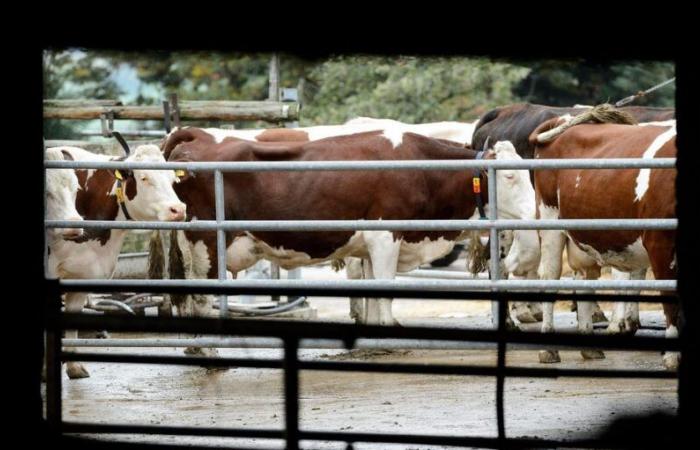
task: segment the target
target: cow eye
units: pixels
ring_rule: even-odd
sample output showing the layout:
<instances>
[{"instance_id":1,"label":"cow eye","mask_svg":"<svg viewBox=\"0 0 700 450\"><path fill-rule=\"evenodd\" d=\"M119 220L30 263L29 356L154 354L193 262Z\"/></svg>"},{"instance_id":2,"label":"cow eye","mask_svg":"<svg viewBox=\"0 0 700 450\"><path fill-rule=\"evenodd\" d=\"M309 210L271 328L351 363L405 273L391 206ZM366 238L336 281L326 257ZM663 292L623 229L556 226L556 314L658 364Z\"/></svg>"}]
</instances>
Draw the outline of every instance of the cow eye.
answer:
<instances>
[{"instance_id":1,"label":"cow eye","mask_svg":"<svg viewBox=\"0 0 700 450\"><path fill-rule=\"evenodd\" d=\"M146 181L148 180L147 176L142 176L141 179L142 181Z\"/></svg>"}]
</instances>

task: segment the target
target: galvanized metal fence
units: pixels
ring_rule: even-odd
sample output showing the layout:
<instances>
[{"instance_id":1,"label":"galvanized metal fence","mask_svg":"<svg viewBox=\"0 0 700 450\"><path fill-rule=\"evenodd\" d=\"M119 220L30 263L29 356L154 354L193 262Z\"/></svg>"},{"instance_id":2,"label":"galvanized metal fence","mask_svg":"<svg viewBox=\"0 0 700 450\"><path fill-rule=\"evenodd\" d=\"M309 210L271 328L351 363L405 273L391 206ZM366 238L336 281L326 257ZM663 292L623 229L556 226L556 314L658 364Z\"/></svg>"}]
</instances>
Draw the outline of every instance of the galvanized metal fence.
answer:
<instances>
[{"instance_id":1,"label":"galvanized metal fence","mask_svg":"<svg viewBox=\"0 0 700 450\"><path fill-rule=\"evenodd\" d=\"M602 348L657 350L680 350L678 339L637 338L614 336L512 333L505 330L508 300L551 302L561 299L667 303L677 302L675 295L652 296L581 294L550 292L565 289L676 290L676 280L501 280L497 258L490 258L491 280L366 280L344 281L308 280L226 280L225 231L418 230L447 230L490 229L491 255L498 255L498 229L676 229L677 219L502 220L497 218L496 171L500 169L596 169L641 168L671 169L675 167L675 158L650 159L615 159L412 161L222 162L176 162L161 163L125 162L45 161L45 168L144 169L214 171L216 219L186 222L83 221L83 228L206 230L217 232L218 280L62 280L49 285L48 346L47 415L55 430L60 432L176 434L285 439L288 448L298 448L300 440L331 440L348 442L370 442L476 446L488 448L558 447L614 447L623 443L596 441L549 441L506 437L503 398L505 376L549 377L553 376L670 378L676 375L668 372L629 370L616 371L508 368L505 364L506 344L569 345ZM110 362L282 368L285 373L285 430L215 429L65 423L61 414L61 360L66 361L106 361ZM489 220L238 221L224 219L223 172L335 170L461 170L484 167L488 169ZM489 375L497 377L496 392L497 438L479 438L306 431L299 430L298 370L340 370L400 373ZM218 295L221 318L227 317L227 295L237 294L389 297L395 298L472 300L490 298L498 307L493 310L497 319L497 330L402 328L274 321L270 323L242 320L130 318L126 321L115 318L60 314L60 291L108 292L109 291L204 293ZM232 358L179 357L62 352L61 331L68 328L87 329L96 327L122 330L269 337L281 339L285 351L283 360L264 360ZM492 342L498 346L497 367L388 365L342 362L299 361L297 352L304 339L336 339L349 348L360 338ZM46 228L72 226L72 222L46 220ZM204 338L198 345L230 346L225 342ZM157 342L141 342L141 346L148 344L160 346Z\"/></svg>"}]
</instances>

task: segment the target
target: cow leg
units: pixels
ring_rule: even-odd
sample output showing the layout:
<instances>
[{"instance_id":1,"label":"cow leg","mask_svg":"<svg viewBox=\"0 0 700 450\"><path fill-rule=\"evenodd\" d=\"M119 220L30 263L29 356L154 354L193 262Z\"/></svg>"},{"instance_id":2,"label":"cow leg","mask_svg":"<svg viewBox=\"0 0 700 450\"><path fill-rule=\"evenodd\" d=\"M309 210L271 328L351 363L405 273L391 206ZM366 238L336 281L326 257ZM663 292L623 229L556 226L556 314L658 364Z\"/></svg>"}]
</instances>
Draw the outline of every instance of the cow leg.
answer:
<instances>
[{"instance_id":1,"label":"cow leg","mask_svg":"<svg viewBox=\"0 0 700 450\"><path fill-rule=\"evenodd\" d=\"M538 275L541 280L555 280L560 278L562 271L562 256L566 240L566 236L561 230L540 230L541 250L541 257L538 269ZM554 331L553 314L554 306L554 302L545 302L542 306L543 313L541 329L543 333L549 333ZM539 351L539 361L542 363L556 363L561 361L558 350L547 349Z\"/></svg>"},{"instance_id":2,"label":"cow leg","mask_svg":"<svg viewBox=\"0 0 700 450\"><path fill-rule=\"evenodd\" d=\"M73 292L65 294L65 311L69 313L80 313L87 302L87 293ZM70 361L66 363L66 372L69 378L72 379L84 378L89 377L89 373L80 362L74 361ZM75 339L79 336L77 330L73 329L74 330L65 330L65 335L66 339ZM74 351L75 347L66 347L65 351Z\"/></svg>"},{"instance_id":3,"label":"cow leg","mask_svg":"<svg viewBox=\"0 0 700 450\"><path fill-rule=\"evenodd\" d=\"M350 317L358 324L366 322L366 316L365 299L362 297L350 297ZM346 261L346 273L347 279L363 279L363 260L359 258L348 258Z\"/></svg>"},{"instance_id":4,"label":"cow leg","mask_svg":"<svg viewBox=\"0 0 700 450\"><path fill-rule=\"evenodd\" d=\"M216 272L216 259L210 256L209 246L215 245L215 233L208 234L194 244L178 231L178 244L182 251L182 256L186 279L207 279L212 271ZM198 317L212 317L214 296L210 295L193 294L188 296L178 307L181 316ZM185 354L201 356L219 356L216 348L188 347L184 349ZM194 335L195 339L200 335Z\"/></svg>"},{"instance_id":5,"label":"cow leg","mask_svg":"<svg viewBox=\"0 0 700 450\"><path fill-rule=\"evenodd\" d=\"M394 240L392 232L381 231L377 232L366 232L365 239L370 257L372 274L374 279L394 279L397 268L400 245L401 240ZM392 315L392 299L386 298L371 299L367 298L367 324L380 325L399 325Z\"/></svg>"},{"instance_id":6,"label":"cow leg","mask_svg":"<svg viewBox=\"0 0 700 450\"><path fill-rule=\"evenodd\" d=\"M638 303L632 302L620 302L614 304L614 312L607 329L608 333L614 334L633 335L640 328L639 311ZM642 280L646 278L646 268L632 272L622 272L613 268L611 272L613 279L618 280L633 279L638 280ZM641 291L622 291L626 293L639 295Z\"/></svg>"},{"instance_id":7,"label":"cow leg","mask_svg":"<svg viewBox=\"0 0 700 450\"><path fill-rule=\"evenodd\" d=\"M593 334L593 316L598 306L596 302L584 301L576 302L577 323L579 333L584 334ZM596 280L600 278L600 266L596 264L585 267L585 268L575 271L574 279ZM601 350L593 349L582 349L581 353L584 359L604 359L605 355Z\"/></svg>"},{"instance_id":8,"label":"cow leg","mask_svg":"<svg viewBox=\"0 0 700 450\"><path fill-rule=\"evenodd\" d=\"M663 231L652 231L650 230L643 233L643 244L648 253L651 265L655 279L661 280L677 279L677 265L675 251L675 232ZM666 338L677 338L679 333L680 305L676 304L663 304L663 308L666 321L666 330L665 334ZM663 363L667 370L673 371L677 371L680 361L680 352L665 352L663 358ZM672 294L672 292L666 292L662 291L662 294Z\"/></svg>"}]
</instances>

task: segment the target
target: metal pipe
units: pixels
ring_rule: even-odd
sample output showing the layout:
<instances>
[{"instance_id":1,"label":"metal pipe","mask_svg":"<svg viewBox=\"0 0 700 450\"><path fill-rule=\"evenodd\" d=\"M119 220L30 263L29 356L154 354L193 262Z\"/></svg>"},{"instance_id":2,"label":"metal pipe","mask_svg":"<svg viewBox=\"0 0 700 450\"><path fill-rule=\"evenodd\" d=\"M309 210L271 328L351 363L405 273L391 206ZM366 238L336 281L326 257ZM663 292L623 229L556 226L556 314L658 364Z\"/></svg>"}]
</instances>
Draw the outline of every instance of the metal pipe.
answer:
<instances>
[{"instance_id":1,"label":"metal pipe","mask_svg":"<svg viewBox=\"0 0 700 450\"><path fill-rule=\"evenodd\" d=\"M276 314L291 310L303 303L306 299L306 297L300 297L292 302L270 308L265 308L252 306L244 307L228 305L228 310L253 316L262 316Z\"/></svg>"},{"instance_id":2,"label":"metal pipe","mask_svg":"<svg viewBox=\"0 0 700 450\"><path fill-rule=\"evenodd\" d=\"M397 273L396 277L428 279L447 279L462 280L483 279L488 280L488 274L482 273L478 274L477 277L472 276L471 274L465 271L436 270L418 269L413 271L404 273Z\"/></svg>"},{"instance_id":3,"label":"metal pipe","mask_svg":"<svg viewBox=\"0 0 700 450\"><path fill-rule=\"evenodd\" d=\"M225 220L220 222L208 220L184 222L84 220L80 222L81 227L87 229L151 229L213 231L220 228L226 231L311 231L382 230L390 231L413 230L452 231L486 229L494 228L498 230L555 229L578 230L668 230L677 229L678 219L660 219L571 219L549 220L515 220L509 219L487 220L279 220ZM75 226L75 221L45 220L45 227L56 228Z\"/></svg>"},{"instance_id":4,"label":"metal pipe","mask_svg":"<svg viewBox=\"0 0 700 450\"><path fill-rule=\"evenodd\" d=\"M489 242L490 248L490 254L489 269L490 279L496 281L500 280L499 267L500 260L499 255L499 241L498 230L494 228L490 228L489 232L490 236ZM489 220L496 221L498 217L497 198L497 184L496 169L492 167L488 167L488 202L489 210L488 212ZM498 328L497 320L499 315L499 302L494 299L491 303L492 321L493 328Z\"/></svg>"},{"instance_id":5,"label":"metal pipe","mask_svg":"<svg viewBox=\"0 0 700 450\"><path fill-rule=\"evenodd\" d=\"M206 337L202 338L136 338L84 339L63 339L61 344L65 347L110 347L133 348L168 348L192 347L235 348L278 349L283 348L283 340L279 338L249 338L233 337L219 338ZM496 343L490 343L463 341L422 340L410 339L365 339L357 339L352 348L357 349L429 349L460 350L494 347ZM301 339L299 348L308 349L346 349L345 343L340 340L332 339Z\"/></svg>"},{"instance_id":6,"label":"metal pipe","mask_svg":"<svg viewBox=\"0 0 700 450\"><path fill-rule=\"evenodd\" d=\"M410 170L461 170L493 167L497 169L610 169L633 168L675 168L677 158L651 158L647 159L627 158L608 158L604 159L588 158L575 159L500 160L393 160L371 161L276 161L254 162L249 161L195 162L162 162L126 161L81 161L45 160L45 168L100 169L186 170L193 171L255 172L268 171L339 171Z\"/></svg>"},{"instance_id":7,"label":"metal pipe","mask_svg":"<svg viewBox=\"0 0 700 450\"><path fill-rule=\"evenodd\" d=\"M217 234L217 272L219 281L224 281L227 279L226 274L226 240L225 231L218 227L216 234ZM219 227L225 219L224 208L224 194L223 173L218 169L215 173L215 198L216 220ZM228 314L228 299L226 295L220 295L219 300L220 318L226 318Z\"/></svg>"},{"instance_id":8,"label":"metal pipe","mask_svg":"<svg viewBox=\"0 0 700 450\"><path fill-rule=\"evenodd\" d=\"M158 288L166 289L174 287L211 288L254 289L297 288L308 289L310 293L315 289L342 289L348 291L370 289L375 288L396 290L397 292L421 289L430 290L486 290L495 289L501 291L556 289L557 290L585 289L608 290L677 290L677 280L472 280L354 280L350 281L342 280L230 280L223 281L198 279L182 280L135 280L73 279L59 281L59 286L67 290L99 290L105 288L117 290L126 288L130 290Z\"/></svg>"},{"instance_id":9,"label":"metal pipe","mask_svg":"<svg viewBox=\"0 0 700 450\"><path fill-rule=\"evenodd\" d=\"M93 306L108 305L114 306L123 310L132 315L136 315L133 309L128 305L120 301L109 299L103 299L95 302Z\"/></svg>"}]
</instances>

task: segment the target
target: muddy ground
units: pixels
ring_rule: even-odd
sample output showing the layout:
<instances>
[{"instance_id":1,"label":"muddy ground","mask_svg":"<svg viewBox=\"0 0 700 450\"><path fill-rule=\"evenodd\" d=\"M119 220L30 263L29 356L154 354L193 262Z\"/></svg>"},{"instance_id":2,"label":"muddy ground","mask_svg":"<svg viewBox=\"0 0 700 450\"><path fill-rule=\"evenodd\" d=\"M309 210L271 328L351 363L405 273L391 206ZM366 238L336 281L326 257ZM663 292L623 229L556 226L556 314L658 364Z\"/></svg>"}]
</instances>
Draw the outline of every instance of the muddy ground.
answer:
<instances>
[{"instance_id":1,"label":"muddy ground","mask_svg":"<svg viewBox=\"0 0 700 450\"><path fill-rule=\"evenodd\" d=\"M197 367L87 363L91 378L69 381L64 373L64 420L97 423L116 423L281 429L284 425L282 374L280 370L239 368L213 372ZM441 434L453 436L496 436L495 380L490 377L414 375L305 371L300 374L300 423L302 428L311 430L427 434ZM673 413L677 407L676 380L545 379L511 378L505 384L507 435L564 439L590 437L616 417L656 410ZM490 302L419 301L397 300L394 304L395 317L404 325L428 325L473 328L490 328ZM496 351L489 348L476 348L471 350L406 350L391 352L358 352L349 354L341 350L300 350L301 358L320 360L359 360L382 364L396 362L496 365ZM562 351L560 368L586 368L663 370L660 354L652 352L608 352L605 360L583 361L578 351ZM236 439L130 435L109 435L100 438L167 443L243 446L257 448L283 448L282 440ZM318 320L349 321L347 299L319 299L309 301L318 313ZM522 367L540 367L535 349L510 349L507 354L507 364ZM221 356L276 358L281 356L281 351L273 349L220 349ZM643 325L661 326L664 322L659 305L645 305L641 314ZM557 306L556 325L558 329L573 328L575 316L565 302ZM174 355L181 354L181 349L113 349L99 350L112 352ZM390 449L397 448L423 449L432 447L413 445L357 444L356 448ZM307 442L304 448L345 448L345 443ZM639 334L662 335L662 330L641 330ZM316 273L305 273L304 278L323 276ZM137 336L113 333L112 337L133 337Z\"/></svg>"}]
</instances>

